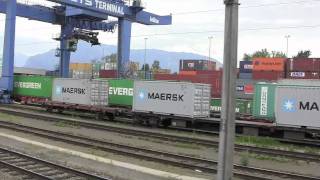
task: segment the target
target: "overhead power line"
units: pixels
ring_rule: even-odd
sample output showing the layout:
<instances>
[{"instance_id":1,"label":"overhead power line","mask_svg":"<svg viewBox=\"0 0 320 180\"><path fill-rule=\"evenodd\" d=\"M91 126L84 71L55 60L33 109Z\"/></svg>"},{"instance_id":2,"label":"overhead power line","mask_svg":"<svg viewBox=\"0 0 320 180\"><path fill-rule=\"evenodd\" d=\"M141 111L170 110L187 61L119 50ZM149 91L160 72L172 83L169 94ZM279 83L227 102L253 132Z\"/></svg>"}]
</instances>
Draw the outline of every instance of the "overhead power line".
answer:
<instances>
[{"instance_id":1,"label":"overhead power line","mask_svg":"<svg viewBox=\"0 0 320 180\"><path fill-rule=\"evenodd\" d=\"M269 7L276 6L288 5L292 5L303 4L313 2L320 2L320 0L311 0L307 1L306 0L302 1L298 1L288 2L270 3L262 4L252 5L242 6L238 7L241 9L252 8ZM189 11L183 12L171 13L174 15L181 15L190 14L207 13L216 12L220 11L224 11L226 9L222 8L218 8L220 9L203 10L195 11Z\"/></svg>"},{"instance_id":2,"label":"overhead power line","mask_svg":"<svg viewBox=\"0 0 320 180\"><path fill-rule=\"evenodd\" d=\"M142 37L164 36L173 35L178 35L195 34L214 33L222 33L225 31L221 30L204 30L202 31L196 31L182 32L178 32L160 33L149 34L139 35L134 35L130 36L133 38ZM239 32L252 31L274 30L289 29L309 29L320 28L320 24L316 25L311 25L293 26L288 26L272 27L268 27L252 28L240 29ZM57 42L47 41L41 41L37 42L16 44L18 46L32 45L39 44L54 44ZM116 37L115 37L113 38L118 38Z\"/></svg>"}]
</instances>

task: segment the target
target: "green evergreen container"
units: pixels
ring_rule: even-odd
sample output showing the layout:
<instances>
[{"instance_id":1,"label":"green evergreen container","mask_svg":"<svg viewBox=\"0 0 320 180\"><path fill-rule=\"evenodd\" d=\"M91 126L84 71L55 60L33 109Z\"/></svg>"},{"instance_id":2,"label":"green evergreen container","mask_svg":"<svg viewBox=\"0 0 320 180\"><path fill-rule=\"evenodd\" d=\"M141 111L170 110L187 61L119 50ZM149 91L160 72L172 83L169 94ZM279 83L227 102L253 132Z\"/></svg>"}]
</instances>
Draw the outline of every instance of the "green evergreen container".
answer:
<instances>
[{"instance_id":1,"label":"green evergreen container","mask_svg":"<svg viewBox=\"0 0 320 180\"><path fill-rule=\"evenodd\" d=\"M236 102L236 113L245 114L252 114L253 102L252 100L242 99L237 99ZM221 112L221 103L222 103L220 98L213 98L212 100L211 98L211 103L210 110L216 112Z\"/></svg>"},{"instance_id":2,"label":"green evergreen container","mask_svg":"<svg viewBox=\"0 0 320 180\"><path fill-rule=\"evenodd\" d=\"M253 115L255 118L262 119L270 120L274 121L275 119L275 92L277 85L278 84L272 83L257 83L255 86L255 90L253 104Z\"/></svg>"},{"instance_id":3,"label":"green evergreen container","mask_svg":"<svg viewBox=\"0 0 320 180\"><path fill-rule=\"evenodd\" d=\"M47 98L51 99L52 93L53 77L45 76L31 76L17 75L19 76L14 76L14 82L13 95L16 96L27 96L32 97Z\"/></svg>"},{"instance_id":4,"label":"green evergreen container","mask_svg":"<svg viewBox=\"0 0 320 180\"><path fill-rule=\"evenodd\" d=\"M126 79L122 80L109 80L109 105L120 106L132 106L133 100L133 88L134 82L133 80L129 80Z\"/></svg>"}]
</instances>

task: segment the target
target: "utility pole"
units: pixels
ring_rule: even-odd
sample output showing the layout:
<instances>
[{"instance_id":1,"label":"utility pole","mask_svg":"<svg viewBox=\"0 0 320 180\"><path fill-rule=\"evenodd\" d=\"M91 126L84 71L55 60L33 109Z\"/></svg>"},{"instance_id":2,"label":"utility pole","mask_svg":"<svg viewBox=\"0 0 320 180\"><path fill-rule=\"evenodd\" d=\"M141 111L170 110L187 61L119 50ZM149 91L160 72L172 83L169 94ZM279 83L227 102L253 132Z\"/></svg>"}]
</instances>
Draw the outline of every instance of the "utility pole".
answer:
<instances>
[{"instance_id":1,"label":"utility pole","mask_svg":"<svg viewBox=\"0 0 320 180\"><path fill-rule=\"evenodd\" d=\"M147 49L147 42L148 38L144 38L145 42L145 46L144 59L144 65L143 63L144 71L144 79L146 79L146 63Z\"/></svg>"},{"instance_id":2,"label":"utility pole","mask_svg":"<svg viewBox=\"0 0 320 180\"><path fill-rule=\"evenodd\" d=\"M209 62L211 59L211 49L213 36L209 36L211 37L208 37L209 41Z\"/></svg>"},{"instance_id":3,"label":"utility pole","mask_svg":"<svg viewBox=\"0 0 320 180\"><path fill-rule=\"evenodd\" d=\"M223 74L223 83L222 106L220 127L219 140L219 156L218 169L217 180L231 180L233 176L233 161L234 151L235 129L235 100L236 78L237 57L238 41L238 14L239 0L224 0L225 6L225 22L224 45L224 51Z\"/></svg>"},{"instance_id":4,"label":"utility pole","mask_svg":"<svg viewBox=\"0 0 320 180\"><path fill-rule=\"evenodd\" d=\"M289 35L287 35L285 36L286 40L286 44L287 42L286 47L286 56L289 57L288 55L289 49L289 38L292 36Z\"/></svg>"}]
</instances>

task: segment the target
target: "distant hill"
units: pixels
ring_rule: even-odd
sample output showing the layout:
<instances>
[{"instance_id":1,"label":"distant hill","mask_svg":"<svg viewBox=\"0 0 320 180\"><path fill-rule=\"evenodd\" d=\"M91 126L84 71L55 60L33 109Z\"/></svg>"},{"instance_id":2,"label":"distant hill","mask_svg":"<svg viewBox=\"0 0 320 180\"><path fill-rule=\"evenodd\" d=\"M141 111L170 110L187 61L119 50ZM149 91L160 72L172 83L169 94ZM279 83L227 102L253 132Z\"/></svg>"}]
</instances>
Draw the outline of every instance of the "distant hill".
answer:
<instances>
[{"instance_id":1,"label":"distant hill","mask_svg":"<svg viewBox=\"0 0 320 180\"><path fill-rule=\"evenodd\" d=\"M154 49L147 49L147 63L151 64L155 60L159 60L161 68L167 68L173 71L178 71L179 65L179 59L207 59L207 57L200 55L191 53L183 52L172 52ZM84 63L88 63L95 59L99 59L104 56L109 55L117 52L117 47L113 45L107 45L95 46L91 47L89 43L79 42L77 51L71 55L71 62ZM26 62L25 67L34 68L39 68L44 69L53 70L55 66L59 62L57 57L54 56L56 50L50 50L50 51L30 57ZM133 61L143 64L144 58L144 49L131 49L131 53L130 58ZM218 66L222 66L221 65L218 61Z\"/></svg>"}]
</instances>

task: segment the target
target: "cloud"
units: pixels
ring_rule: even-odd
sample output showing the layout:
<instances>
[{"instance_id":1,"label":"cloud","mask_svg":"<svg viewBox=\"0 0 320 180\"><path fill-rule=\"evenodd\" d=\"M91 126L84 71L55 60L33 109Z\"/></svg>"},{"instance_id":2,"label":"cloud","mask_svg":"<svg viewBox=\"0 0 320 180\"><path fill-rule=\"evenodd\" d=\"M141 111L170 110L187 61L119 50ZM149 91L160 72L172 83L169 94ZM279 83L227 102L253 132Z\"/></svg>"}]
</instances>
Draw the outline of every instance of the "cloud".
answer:
<instances>
[{"instance_id":1,"label":"cloud","mask_svg":"<svg viewBox=\"0 0 320 180\"><path fill-rule=\"evenodd\" d=\"M279 0L246 0L241 2L239 13L239 48L238 53L240 59L244 53L250 53L263 48L267 48L271 50L285 51L286 47L285 35L290 33L289 48L290 55L294 55L300 50L309 49L313 52L313 56L320 56L320 51L318 33L320 28L299 28L297 27L308 25L320 25L318 18L320 14L319 8L320 2L315 1ZM146 10L150 12L154 12L162 15L173 14L173 25L169 26L146 26L134 23L132 30L132 35L137 37L133 37L131 41L131 48L135 49L144 48L144 35L161 34L168 34L159 36L148 36L148 48L161 49L165 50L188 51L198 53L204 55L208 55L208 36L213 36L213 56L218 59L222 59L223 55L224 37L223 33L224 25L224 6L221 0L190 0L186 1L174 0L154 0L147 2ZM59 27L49 24L18 18L17 23L17 29L16 48L23 53L33 54L42 52L57 46L57 42L51 39L53 35L59 33ZM117 45L117 32L113 33L100 32L99 38L102 43ZM3 33L4 19L4 15L0 15L0 33ZM182 32L199 32L197 33L175 34ZM206 10L213 10L206 12L200 12ZM184 13L187 12L198 12L199 13ZM216 31L214 32L205 32L207 31Z\"/></svg>"}]
</instances>

